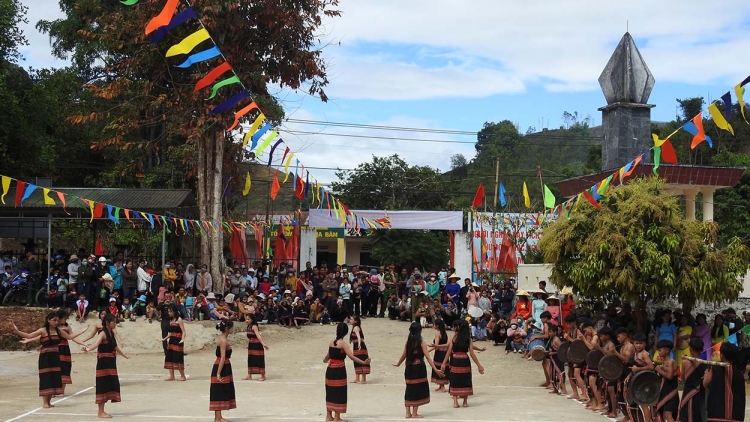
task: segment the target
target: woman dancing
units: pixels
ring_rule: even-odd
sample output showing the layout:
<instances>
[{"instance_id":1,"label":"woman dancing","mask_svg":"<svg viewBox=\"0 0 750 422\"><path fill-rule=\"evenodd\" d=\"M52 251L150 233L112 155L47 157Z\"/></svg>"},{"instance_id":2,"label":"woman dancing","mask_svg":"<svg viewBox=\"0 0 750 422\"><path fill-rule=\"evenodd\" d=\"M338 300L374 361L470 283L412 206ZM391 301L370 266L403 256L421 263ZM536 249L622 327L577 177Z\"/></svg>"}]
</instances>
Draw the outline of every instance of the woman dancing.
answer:
<instances>
[{"instance_id":1,"label":"woman dancing","mask_svg":"<svg viewBox=\"0 0 750 422\"><path fill-rule=\"evenodd\" d=\"M97 348L96 383L96 395L95 402L98 406L98 418L111 418L113 417L105 412L104 408L107 401L116 402L121 402L120 390L120 386L116 363L116 355L119 354L129 360L129 356L122 351L118 345L113 332L117 323L115 315L107 314L103 320L103 327L101 331L98 335L95 342L89 346L84 346L83 351L88 352Z\"/></svg>"},{"instance_id":2,"label":"woman dancing","mask_svg":"<svg viewBox=\"0 0 750 422\"><path fill-rule=\"evenodd\" d=\"M458 330L455 335L449 340L446 355L442 363L441 368L445 368L450 358L450 371L449 378L450 382L449 393L453 398L454 404L453 408L458 408L458 397L463 398L463 407L468 407L468 396L473 395L473 391L471 365L469 358L474 361L480 374L484 374L484 369L478 360L476 356L470 334L470 329L468 323L461 319L458 323Z\"/></svg>"},{"instance_id":3,"label":"woman dancing","mask_svg":"<svg viewBox=\"0 0 750 422\"><path fill-rule=\"evenodd\" d=\"M422 329L420 323L415 321L411 324L407 341L401 356L398 362L394 366L399 367L406 359L407 361L404 374L406 383L405 396L406 418L423 418L418 413L419 407L430 403L430 393L426 367L424 363L425 358L432 368L434 374L440 376L444 375L442 371L437 368L430 357L427 345L423 340L421 335Z\"/></svg>"},{"instance_id":4,"label":"woman dancing","mask_svg":"<svg viewBox=\"0 0 750 422\"><path fill-rule=\"evenodd\" d=\"M439 364L442 363L446 355L448 340L445 323L442 319L436 319L436 320L433 326L435 330L435 335L432 345L429 345L435 350L433 361ZM443 372L441 376L435 371L433 369L431 377L431 382L439 385L435 392L446 392L445 386L449 383L448 379ZM443 371L448 371L448 368L444 368Z\"/></svg>"},{"instance_id":5,"label":"woman dancing","mask_svg":"<svg viewBox=\"0 0 750 422\"><path fill-rule=\"evenodd\" d=\"M86 345L78 340L65 331L58 329L59 319L57 312L50 312L45 319L45 326L31 333L21 332L13 322L12 325L14 333L26 339L34 339L38 337L41 343L40 352L38 362L39 374L39 396L41 396L43 401L43 408L49 408L54 407L51 403L51 398L56 395L62 395L64 392L60 360L59 346L61 339L71 340L81 345Z\"/></svg>"},{"instance_id":6,"label":"woman dancing","mask_svg":"<svg viewBox=\"0 0 750 422\"><path fill-rule=\"evenodd\" d=\"M243 379L248 380L252 380L252 374L258 374L261 376L260 381L266 381L265 370L265 363L264 350L269 350L269 348L264 342L259 332L258 324L256 315L251 313L246 316L247 324L248 352L248 375Z\"/></svg>"},{"instance_id":7,"label":"woman dancing","mask_svg":"<svg viewBox=\"0 0 750 422\"><path fill-rule=\"evenodd\" d=\"M104 321L106 315L110 315L105 311L99 311L99 318L95 325L95 330L86 338L81 341L86 342L92 339L99 334L100 334L104 327L105 326ZM115 339L120 348L126 347L115 327L111 330Z\"/></svg>"},{"instance_id":8,"label":"woman dancing","mask_svg":"<svg viewBox=\"0 0 750 422\"><path fill-rule=\"evenodd\" d=\"M364 341L364 335L361 326L361 321L360 317L355 315L350 318L350 323L352 326L352 330L350 336L350 341L353 345L353 354L363 361L369 359L367 347ZM366 376L371 372L370 364L361 365L355 362L354 361L354 366L356 377L351 383L356 383L367 384Z\"/></svg>"},{"instance_id":9,"label":"woman dancing","mask_svg":"<svg viewBox=\"0 0 750 422\"><path fill-rule=\"evenodd\" d=\"M186 379L184 372L184 342L186 338L186 333L183 321L175 304L171 304L168 308L169 325L166 337L157 339L161 342L167 342L168 346L165 354L164 363L164 369L168 369L170 376L164 381L175 381L174 372L177 369L181 375L179 381L185 381Z\"/></svg>"},{"instance_id":10,"label":"woman dancing","mask_svg":"<svg viewBox=\"0 0 750 422\"><path fill-rule=\"evenodd\" d=\"M222 416L222 411L236 408L236 399L232 373L232 369L230 360L232 352L231 344L229 344L228 337L233 332L233 322L230 320L222 320L217 323L216 327L221 333L216 342L216 359L213 365L211 374L210 397L210 403L209 410L215 411L215 422L228 422Z\"/></svg>"},{"instance_id":11,"label":"woman dancing","mask_svg":"<svg viewBox=\"0 0 750 422\"><path fill-rule=\"evenodd\" d=\"M363 365L370 364L371 360L370 358L364 361L356 357L349 348L347 344L343 339L348 332L348 326L344 323L338 323L336 331L336 338L329 343L328 352L322 361L328 364L325 376L326 396L326 421L333 421L338 422L342 421L341 414L347 412L347 378L345 362L344 360L347 356L355 362Z\"/></svg>"},{"instance_id":12,"label":"woman dancing","mask_svg":"<svg viewBox=\"0 0 750 422\"><path fill-rule=\"evenodd\" d=\"M61 338L58 348L63 387L63 397L66 384L72 384L71 371L72 373L72 363L71 352L67 338ZM76 338L83 334L88 330L88 326L84 326L79 332L73 333L72 329L67 322L69 315L67 311L63 309L57 311L57 315L59 320L58 327L61 331L67 332L72 338ZM27 344L41 340L40 336L22 340L21 344Z\"/></svg>"}]
</instances>

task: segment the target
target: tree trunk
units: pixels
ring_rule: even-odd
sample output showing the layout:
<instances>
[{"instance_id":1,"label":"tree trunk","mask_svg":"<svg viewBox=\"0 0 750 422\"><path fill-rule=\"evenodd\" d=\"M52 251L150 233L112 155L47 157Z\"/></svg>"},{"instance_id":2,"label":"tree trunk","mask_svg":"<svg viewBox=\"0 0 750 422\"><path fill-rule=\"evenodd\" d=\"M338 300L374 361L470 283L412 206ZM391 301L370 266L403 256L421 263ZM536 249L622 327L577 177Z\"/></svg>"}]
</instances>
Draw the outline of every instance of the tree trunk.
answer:
<instances>
[{"instance_id":1,"label":"tree trunk","mask_svg":"<svg viewBox=\"0 0 750 422\"><path fill-rule=\"evenodd\" d=\"M199 141L198 150L198 203L200 219L211 222L216 221L219 225L218 229L213 227L205 231L205 235L201 236L201 265L206 264L212 276L214 293L223 293L223 234L220 228L222 220L222 177L224 136L210 131Z\"/></svg>"}]
</instances>

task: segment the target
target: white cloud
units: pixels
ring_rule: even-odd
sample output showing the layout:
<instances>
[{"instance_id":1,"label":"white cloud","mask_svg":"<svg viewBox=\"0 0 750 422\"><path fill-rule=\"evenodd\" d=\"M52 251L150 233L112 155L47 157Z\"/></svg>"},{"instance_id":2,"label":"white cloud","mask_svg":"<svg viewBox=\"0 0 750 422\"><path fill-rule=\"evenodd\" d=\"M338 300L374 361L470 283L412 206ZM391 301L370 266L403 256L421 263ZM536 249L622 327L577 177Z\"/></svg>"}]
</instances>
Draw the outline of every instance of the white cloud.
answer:
<instances>
[{"instance_id":1,"label":"white cloud","mask_svg":"<svg viewBox=\"0 0 750 422\"><path fill-rule=\"evenodd\" d=\"M364 162L371 162L373 155L382 157L397 154L411 165L429 166L444 171L450 170L450 157L454 154L460 153L470 159L474 156L474 145L475 137L470 136L375 130L377 129L329 127L289 122L283 124L280 133L287 145L305 167L317 167L309 171L322 184L338 179L335 175L335 168L352 169ZM371 125L441 129L435 122L404 116L395 116L387 120L366 122ZM393 140L335 136L335 134L430 140L445 140L466 142L470 143L446 143L418 142L401 139ZM289 117L294 119L319 121L325 119L304 110L299 110ZM283 148L281 145L274 154L273 164L282 168ZM265 150L259 160L262 163L267 163L270 148ZM296 131L317 132L313 135L292 133ZM290 171L294 170L295 162L291 162Z\"/></svg>"},{"instance_id":2,"label":"white cloud","mask_svg":"<svg viewBox=\"0 0 750 422\"><path fill-rule=\"evenodd\" d=\"M327 40L341 41L343 47L329 46L323 53L332 61L332 83L327 92L334 98L392 100L484 96L522 91L528 84L541 81L549 91L578 91L598 88L596 80L629 22L629 28L658 82L677 82L700 84L719 81L731 83L746 73L750 60L742 51L747 51L746 31L750 17L750 3L733 0L718 0L710 2L685 2L681 0L637 0L619 3L596 0L536 0L529 2L486 0L459 2L444 0L379 0L341 2L342 17L331 20L325 27ZM398 57L399 47L422 47L414 58ZM443 59L443 66L427 66L419 64L424 58ZM393 53L374 53L369 48L384 45L392 48Z\"/></svg>"},{"instance_id":3,"label":"white cloud","mask_svg":"<svg viewBox=\"0 0 750 422\"><path fill-rule=\"evenodd\" d=\"M67 62L57 59L52 56L52 49L48 35L40 33L36 28L36 23L40 20L54 20L65 16L60 9L58 0L30 0L21 2L28 7L27 19L29 23L20 26L29 42L29 46L22 48L21 52L26 60L20 64L27 66L31 66L36 68L53 67L59 67L67 65Z\"/></svg>"}]
</instances>

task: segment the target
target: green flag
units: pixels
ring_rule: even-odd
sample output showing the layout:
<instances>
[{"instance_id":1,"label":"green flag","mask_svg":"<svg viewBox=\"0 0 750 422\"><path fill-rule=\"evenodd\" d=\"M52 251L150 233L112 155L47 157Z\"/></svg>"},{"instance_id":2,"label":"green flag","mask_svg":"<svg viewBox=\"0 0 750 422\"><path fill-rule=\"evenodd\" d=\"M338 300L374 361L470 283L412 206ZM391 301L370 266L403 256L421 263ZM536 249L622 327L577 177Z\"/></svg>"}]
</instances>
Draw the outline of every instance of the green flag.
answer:
<instances>
[{"instance_id":1,"label":"green flag","mask_svg":"<svg viewBox=\"0 0 750 422\"><path fill-rule=\"evenodd\" d=\"M544 204L545 208L549 209L553 209L555 206L555 198L553 194L547 186L548 185L544 185Z\"/></svg>"}]
</instances>

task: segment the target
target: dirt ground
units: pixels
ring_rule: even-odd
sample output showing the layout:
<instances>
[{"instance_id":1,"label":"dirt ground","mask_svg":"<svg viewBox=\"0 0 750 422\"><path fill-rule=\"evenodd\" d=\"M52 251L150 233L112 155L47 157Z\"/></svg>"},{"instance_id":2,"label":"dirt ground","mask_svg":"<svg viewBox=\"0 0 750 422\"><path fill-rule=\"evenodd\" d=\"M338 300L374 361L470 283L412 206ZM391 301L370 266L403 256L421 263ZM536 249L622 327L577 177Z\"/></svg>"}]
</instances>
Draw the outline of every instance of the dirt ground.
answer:
<instances>
[{"instance_id":1,"label":"dirt ground","mask_svg":"<svg viewBox=\"0 0 750 422\"><path fill-rule=\"evenodd\" d=\"M160 420L210 420L214 414L208 411L209 380L214 356L213 339L217 333L211 323L187 323L186 382L164 382L163 356L157 339L160 335L159 322L140 321L123 323L119 330L131 359L118 358L123 403L107 404L106 410L118 419L133 421ZM327 350L327 343L334 337L335 327L314 325L299 330L261 325L261 332L271 349L266 356L268 382L241 381L247 370L243 323L238 325L240 332L231 337L236 357L232 358L238 408L223 414L230 420L274 420L321 421L325 418L324 364L322 360ZM604 417L586 410L580 404L537 387L543 378L539 363L523 361L516 355L505 355L504 348L480 342L488 350L477 355L486 370L485 375L473 374L475 395L470 398L470 408L453 409L450 397L445 393L432 393L432 402L419 410L426 419L446 421L573 421L582 422L607 421ZM53 400L54 409L42 409L38 394L37 351L0 352L0 421L97 421L94 401L95 353L83 354L74 347L73 384L67 387L66 397ZM408 329L408 324L380 319L365 319L363 328L373 362L367 385L349 384L348 421L390 421L403 420L404 369L392 367L401 353ZM423 335L429 343L435 332L426 328ZM348 362L349 379L353 378L352 362ZM81 327L73 320L74 329ZM94 319L86 321L93 326Z\"/></svg>"}]
</instances>

